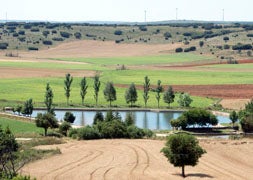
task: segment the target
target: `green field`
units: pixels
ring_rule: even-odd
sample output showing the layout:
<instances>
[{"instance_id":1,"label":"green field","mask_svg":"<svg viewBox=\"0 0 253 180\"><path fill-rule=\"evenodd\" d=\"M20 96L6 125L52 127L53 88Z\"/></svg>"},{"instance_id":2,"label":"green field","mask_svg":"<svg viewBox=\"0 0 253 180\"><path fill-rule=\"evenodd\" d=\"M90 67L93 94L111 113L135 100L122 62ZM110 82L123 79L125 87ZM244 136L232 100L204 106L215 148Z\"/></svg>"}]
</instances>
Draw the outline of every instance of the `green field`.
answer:
<instances>
[{"instance_id":1,"label":"green field","mask_svg":"<svg viewBox=\"0 0 253 180\"><path fill-rule=\"evenodd\" d=\"M188 53L177 53L179 54L174 54L155 56L151 56L131 57L121 57L101 58L61 58L56 60L70 61L79 62L84 62L94 64L99 66L108 65L116 65L118 64L123 65L121 64L128 65L146 65L163 64L176 63L195 62L193 61L209 60L213 58L208 56L204 56Z\"/></svg>"},{"instance_id":2,"label":"green field","mask_svg":"<svg viewBox=\"0 0 253 180\"><path fill-rule=\"evenodd\" d=\"M218 71L206 71L206 68L199 67L197 71L188 70L187 68L180 70L151 70L117 70L110 65L117 63L121 63L126 65L159 64L179 62L190 62L202 59L202 56L194 54L182 54L167 55L154 57L135 57L117 58L99 58L87 59L83 58L77 59L62 59L65 61L81 61L89 64L64 64L52 62L36 62L32 63L26 62L0 62L1 67L43 68L54 69L79 70L90 69L100 71L101 81L101 89L99 93L99 105L104 107L108 105L103 96L103 90L106 82L111 81L115 84L119 84L130 85L132 82L141 87L144 82L144 78L147 74L151 81L152 86L155 86L158 80L162 80L162 84L165 88L169 85L183 85L228 84L253 84L253 72L233 71L228 72ZM0 79L0 98L1 106L14 106L18 103L22 103L29 98L33 98L36 106L44 106L44 96L46 83L49 82L54 92L54 102L56 107L66 107L66 99L64 93L64 77L58 78L54 77L42 78L34 78L5 79ZM74 106L81 107L80 89L80 85L81 78L74 77L70 99L70 103ZM85 101L85 106L94 106L95 102L94 101L93 78L87 78L89 86ZM117 87L117 100L111 104L115 106L120 107L124 107L128 106L125 101L124 97L126 89ZM214 103L214 100L197 97L193 97L194 100L192 106L195 107L207 107ZM240 69L253 67L253 64L239 64L235 65L221 65L207 66L215 69L224 68L231 68L231 67ZM155 93L151 92L148 107L153 108L158 106L155 98ZM142 95L142 90L140 89L138 93L139 98L135 105L142 107L144 106ZM161 107L165 109L166 105L161 99ZM171 105L174 107L178 106L175 99L175 102ZM158 60L153 61L154 58Z\"/></svg>"},{"instance_id":3,"label":"green field","mask_svg":"<svg viewBox=\"0 0 253 180\"><path fill-rule=\"evenodd\" d=\"M0 117L0 124L4 130L5 129L7 128L5 127L9 127L12 133L13 133L16 135L35 134L33 133L42 134L43 134L44 130L41 128L37 128L35 124L35 123L23 121L20 121L4 117Z\"/></svg>"},{"instance_id":4,"label":"green field","mask_svg":"<svg viewBox=\"0 0 253 180\"><path fill-rule=\"evenodd\" d=\"M37 106L44 106L44 98L46 83L49 82L53 90L54 96L54 102L56 106L66 106L66 99L64 93L65 93L63 84L64 78L42 78L29 78L25 79L4 79L0 80L0 96L1 104L3 104L11 106L15 105L15 102L22 102L32 97ZM70 103L76 106L81 106L80 88L79 84L82 78L74 78L71 92ZM88 106L94 106L95 102L94 99L93 81L91 78L87 78L89 85L87 94L85 98L85 104ZM119 107L126 107L127 105L124 98L126 88L116 88L117 94L117 100L111 104L116 105ZM211 99L197 97L193 97L194 101L193 100L192 106L197 107L205 107L210 106L214 101ZM105 81L101 80L102 85L99 94L99 106L103 106L106 107L109 103L104 100L103 94L103 90L105 86ZM155 93L151 92L150 95L150 99L148 103L148 107L157 107L157 103L155 97ZM136 103L137 106L144 106L144 102L142 96L142 92L140 89L138 92L138 100ZM166 104L161 99L160 107L166 107ZM176 99L172 106L177 106ZM15 88L12 88L14 84L15 84Z\"/></svg>"}]
</instances>

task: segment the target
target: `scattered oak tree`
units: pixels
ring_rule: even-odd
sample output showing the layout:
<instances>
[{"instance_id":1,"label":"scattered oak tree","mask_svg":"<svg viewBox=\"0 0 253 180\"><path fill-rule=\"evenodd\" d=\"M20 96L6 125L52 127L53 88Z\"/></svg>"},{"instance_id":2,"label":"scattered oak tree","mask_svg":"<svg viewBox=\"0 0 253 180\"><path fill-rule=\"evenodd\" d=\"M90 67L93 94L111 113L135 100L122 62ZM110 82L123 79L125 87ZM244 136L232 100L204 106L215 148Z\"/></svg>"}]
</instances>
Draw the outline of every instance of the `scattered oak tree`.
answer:
<instances>
[{"instance_id":1,"label":"scattered oak tree","mask_svg":"<svg viewBox=\"0 0 253 180\"><path fill-rule=\"evenodd\" d=\"M71 88L72 80L73 82L73 78L68 72L68 75L67 73L65 77L67 78L64 80L64 84L65 86L64 87L65 91L65 95L67 99L67 105L69 105L69 100Z\"/></svg>"},{"instance_id":2,"label":"scattered oak tree","mask_svg":"<svg viewBox=\"0 0 253 180\"><path fill-rule=\"evenodd\" d=\"M84 100L85 96L87 93L87 89L88 87L87 82L85 77L83 77L81 81L80 86L81 90L80 91L80 95L82 99L82 105L84 105Z\"/></svg>"},{"instance_id":3,"label":"scattered oak tree","mask_svg":"<svg viewBox=\"0 0 253 180\"><path fill-rule=\"evenodd\" d=\"M182 167L182 176L185 177L185 166L188 165L193 166L197 165L198 161L198 160L206 151L200 147L196 138L192 135L191 135L184 133L180 133L178 134L170 135L167 140L166 145L161 151L167 158L169 162L175 166L176 167Z\"/></svg>"},{"instance_id":4,"label":"scattered oak tree","mask_svg":"<svg viewBox=\"0 0 253 180\"><path fill-rule=\"evenodd\" d=\"M131 107L134 105L132 104L136 102L138 97L136 88L134 83L132 83L129 88L129 89L126 90L125 95L125 99L127 103L127 104L131 103Z\"/></svg>"},{"instance_id":5,"label":"scattered oak tree","mask_svg":"<svg viewBox=\"0 0 253 180\"><path fill-rule=\"evenodd\" d=\"M104 96L107 102L110 102L110 108L111 106L111 102L116 100L117 99L116 96L116 91L112 82L107 82L106 86L104 90Z\"/></svg>"}]
</instances>

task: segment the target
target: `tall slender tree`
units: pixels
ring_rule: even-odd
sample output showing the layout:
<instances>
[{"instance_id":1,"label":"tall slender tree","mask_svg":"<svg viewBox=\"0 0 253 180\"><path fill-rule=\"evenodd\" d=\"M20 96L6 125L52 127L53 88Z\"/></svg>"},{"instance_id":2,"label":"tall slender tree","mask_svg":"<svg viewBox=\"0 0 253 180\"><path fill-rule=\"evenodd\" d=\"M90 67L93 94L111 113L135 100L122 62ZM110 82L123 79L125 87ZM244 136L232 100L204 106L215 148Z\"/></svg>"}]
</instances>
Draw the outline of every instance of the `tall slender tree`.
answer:
<instances>
[{"instance_id":1,"label":"tall slender tree","mask_svg":"<svg viewBox=\"0 0 253 180\"><path fill-rule=\"evenodd\" d=\"M85 77L83 77L80 84L80 89L81 87L80 91L80 95L82 99L82 105L84 105L84 100L87 93L87 89L88 87L87 82Z\"/></svg>"},{"instance_id":2,"label":"tall slender tree","mask_svg":"<svg viewBox=\"0 0 253 180\"><path fill-rule=\"evenodd\" d=\"M107 102L108 100L110 103L110 108L111 106L111 102L116 100L117 99L116 96L116 91L112 82L107 82L106 86L104 90L104 96Z\"/></svg>"},{"instance_id":3,"label":"tall slender tree","mask_svg":"<svg viewBox=\"0 0 253 180\"><path fill-rule=\"evenodd\" d=\"M50 113L54 114L54 109L52 105L53 105L53 96L54 98L53 92L51 88L49 83L47 83L46 87L45 98L44 102L46 106L47 112Z\"/></svg>"},{"instance_id":4,"label":"tall slender tree","mask_svg":"<svg viewBox=\"0 0 253 180\"><path fill-rule=\"evenodd\" d=\"M147 102L149 98L149 94L148 96L150 89L150 78L149 80L148 76L145 76L144 80L143 91L143 95L145 106L146 107L147 106Z\"/></svg>"},{"instance_id":5,"label":"tall slender tree","mask_svg":"<svg viewBox=\"0 0 253 180\"><path fill-rule=\"evenodd\" d=\"M94 78L94 86L93 84L94 92L94 96L96 103L96 107L97 105L98 99L98 95L100 88L101 82L100 84L100 79L99 75L96 75Z\"/></svg>"},{"instance_id":6,"label":"tall slender tree","mask_svg":"<svg viewBox=\"0 0 253 180\"><path fill-rule=\"evenodd\" d=\"M67 105L69 105L69 100L71 88L72 80L73 82L73 78L68 72L68 75L67 73L65 77L67 78L64 80L64 84L65 86L64 87L65 91L65 95L67 99Z\"/></svg>"},{"instance_id":7,"label":"tall slender tree","mask_svg":"<svg viewBox=\"0 0 253 180\"><path fill-rule=\"evenodd\" d=\"M136 102L138 97L136 88L134 83L132 83L129 88L130 89L127 89L125 93L125 97L127 104L130 103L131 103L131 107L134 105L132 104Z\"/></svg>"},{"instance_id":8,"label":"tall slender tree","mask_svg":"<svg viewBox=\"0 0 253 180\"><path fill-rule=\"evenodd\" d=\"M175 95L173 90L171 86L169 86L167 90L164 94L163 98L165 103L167 103L170 108L170 104L174 102Z\"/></svg>"},{"instance_id":9,"label":"tall slender tree","mask_svg":"<svg viewBox=\"0 0 253 180\"><path fill-rule=\"evenodd\" d=\"M157 103L158 103L158 107L159 109L159 104L161 96L162 91L163 93L163 88L161 84L161 82L162 81L158 80L156 90L155 88Z\"/></svg>"}]
</instances>

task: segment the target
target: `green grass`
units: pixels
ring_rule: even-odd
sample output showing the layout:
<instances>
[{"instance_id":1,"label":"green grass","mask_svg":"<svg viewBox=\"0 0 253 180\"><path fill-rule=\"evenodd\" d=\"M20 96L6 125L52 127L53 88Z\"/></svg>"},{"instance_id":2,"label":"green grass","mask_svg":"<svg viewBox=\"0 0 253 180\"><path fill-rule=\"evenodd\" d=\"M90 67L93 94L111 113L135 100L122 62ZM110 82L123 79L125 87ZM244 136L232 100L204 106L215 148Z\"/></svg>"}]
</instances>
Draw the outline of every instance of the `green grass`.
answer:
<instances>
[{"instance_id":1,"label":"green grass","mask_svg":"<svg viewBox=\"0 0 253 180\"><path fill-rule=\"evenodd\" d=\"M4 130L5 129L7 128L5 127L9 127L12 133L20 135L21 134L32 134L34 133L41 134L45 131L41 128L36 127L35 123L30 122L20 121L5 117L0 117L0 124Z\"/></svg>"},{"instance_id":2,"label":"green grass","mask_svg":"<svg viewBox=\"0 0 253 180\"><path fill-rule=\"evenodd\" d=\"M105 65L115 65L119 64L130 65L144 65L159 64L178 63L190 62L204 60L210 60L211 58L212 57L197 55L190 53L179 53L177 54L164 55L156 56L151 56L131 57L120 57L100 58L61 58L56 60L70 61L79 62L84 62L102 66Z\"/></svg>"},{"instance_id":3,"label":"green grass","mask_svg":"<svg viewBox=\"0 0 253 180\"><path fill-rule=\"evenodd\" d=\"M127 70L123 71L104 71L102 75L102 80L106 82L107 81L112 81L116 84L117 83L124 84L128 84L133 83L142 85L144 80L144 76L148 75L151 81L151 84L155 85L159 79L161 80L163 85L194 85L217 84L253 84L253 72L234 72L200 71L193 71L181 70L183 71L175 70L162 70L158 71L152 70Z\"/></svg>"},{"instance_id":4,"label":"green grass","mask_svg":"<svg viewBox=\"0 0 253 180\"><path fill-rule=\"evenodd\" d=\"M15 106L18 102L16 101L23 102L29 98L33 98L33 101L36 103L35 106L44 106L44 99L46 83L49 82L54 94L54 101L55 105L61 107L66 106L66 100L64 88L63 84L64 78L46 78L42 79L38 78L30 78L26 79L4 79L0 80L0 99L4 104L8 104L10 106ZM71 90L70 103L76 106L81 106L80 89L80 84L81 78L74 78ZM85 104L89 106L95 105L94 97L93 82L92 78L87 78L88 84L88 90L87 94L85 98ZM116 87L117 95L117 100L111 104L116 105L119 107L124 107L128 106L125 101L124 94L125 96L125 88L120 88ZM194 100L192 106L199 107L205 107L209 106L213 103L212 99L196 97L193 97ZM109 103L104 100L103 94L103 90L105 86L106 81L101 78L101 86L99 94L99 102L98 102L100 106L108 106ZM149 107L156 108L157 104L155 97L155 93L151 92L150 97L148 104ZM136 102L136 106L144 106L142 95L142 90L138 90L138 102ZM165 109L166 105L161 98L160 106ZM176 102L171 106L178 106Z\"/></svg>"}]
</instances>

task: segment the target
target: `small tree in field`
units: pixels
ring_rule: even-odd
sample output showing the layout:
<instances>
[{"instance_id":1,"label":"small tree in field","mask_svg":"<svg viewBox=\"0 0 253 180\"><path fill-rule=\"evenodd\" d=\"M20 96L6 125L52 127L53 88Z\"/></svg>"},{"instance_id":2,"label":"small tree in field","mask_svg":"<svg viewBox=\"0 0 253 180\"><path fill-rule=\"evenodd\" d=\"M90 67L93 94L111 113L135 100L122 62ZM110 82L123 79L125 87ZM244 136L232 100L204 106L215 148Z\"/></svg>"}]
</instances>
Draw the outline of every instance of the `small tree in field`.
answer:
<instances>
[{"instance_id":1,"label":"small tree in field","mask_svg":"<svg viewBox=\"0 0 253 180\"><path fill-rule=\"evenodd\" d=\"M125 97L127 104L130 103L131 103L131 107L134 105L132 104L136 102L138 97L136 88L134 84L135 83L132 83L129 88L130 89L126 90L125 95Z\"/></svg>"},{"instance_id":2,"label":"small tree in field","mask_svg":"<svg viewBox=\"0 0 253 180\"><path fill-rule=\"evenodd\" d=\"M94 86L93 84L94 92L94 96L96 103L97 106L98 99L98 95L100 88L100 84L101 84L99 79L99 75L96 75L94 78Z\"/></svg>"},{"instance_id":3,"label":"small tree in field","mask_svg":"<svg viewBox=\"0 0 253 180\"><path fill-rule=\"evenodd\" d=\"M82 99L82 105L84 105L84 100L86 93L87 95L87 89L88 87L85 76L81 81L80 86L81 90L80 91L80 95Z\"/></svg>"},{"instance_id":4,"label":"small tree in field","mask_svg":"<svg viewBox=\"0 0 253 180\"><path fill-rule=\"evenodd\" d=\"M145 76L144 80L143 91L143 95L145 106L146 107L147 106L147 102L149 98L149 94L148 96L150 89L150 78L149 80L148 76Z\"/></svg>"},{"instance_id":5,"label":"small tree in field","mask_svg":"<svg viewBox=\"0 0 253 180\"><path fill-rule=\"evenodd\" d=\"M66 80L65 78L64 83L65 87L64 85L65 93L65 95L67 99L67 105L69 105L69 100L71 88L72 80L73 82L73 78L69 73L67 74L66 75Z\"/></svg>"},{"instance_id":6,"label":"small tree in field","mask_svg":"<svg viewBox=\"0 0 253 180\"><path fill-rule=\"evenodd\" d=\"M156 93L156 97L158 105L158 109L159 108L159 104L161 96L162 91L163 93L163 88L161 84L161 82L162 81L158 80L156 89L154 90Z\"/></svg>"},{"instance_id":7,"label":"small tree in field","mask_svg":"<svg viewBox=\"0 0 253 180\"><path fill-rule=\"evenodd\" d=\"M112 82L107 82L106 86L104 90L104 96L106 100L106 101L110 102L110 108L111 106L111 102L116 100L117 99L116 96L116 91Z\"/></svg>"},{"instance_id":8,"label":"small tree in field","mask_svg":"<svg viewBox=\"0 0 253 180\"><path fill-rule=\"evenodd\" d=\"M232 111L229 115L229 117L232 123L233 128L234 127L234 123L237 122L238 118L239 118L237 113L234 111Z\"/></svg>"},{"instance_id":9,"label":"small tree in field","mask_svg":"<svg viewBox=\"0 0 253 180\"><path fill-rule=\"evenodd\" d=\"M193 101L188 93L181 93L179 96L178 102L181 107L189 107L192 102Z\"/></svg>"},{"instance_id":10,"label":"small tree in field","mask_svg":"<svg viewBox=\"0 0 253 180\"><path fill-rule=\"evenodd\" d=\"M59 126L57 121L54 115L50 113L46 113L42 114L43 113L38 113L36 118L35 119L36 126L39 127L44 128L44 135L47 136L47 132L48 128L57 128Z\"/></svg>"},{"instance_id":11,"label":"small tree in field","mask_svg":"<svg viewBox=\"0 0 253 180\"><path fill-rule=\"evenodd\" d=\"M163 98L165 103L167 103L170 108L170 104L174 102L175 95L173 90L171 86L169 86L167 90L164 94L164 97Z\"/></svg>"},{"instance_id":12,"label":"small tree in field","mask_svg":"<svg viewBox=\"0 0 253 180\"><path fill-rule=\"evenodd\" d=\"M196 138L192 135L191 135L184 133L180 133L178 134L170 135L165 145L166 145L161 151L168 159L168 161L176 167L182 167L182 176L185 177L185 166L188 165L193 166L197 165L198 161L198 160L206 151L200 147Z\"/></svg>"},{"instance_id":13,"label":"small tree in field","mask_svg":"<svg viewBox=\"0 0 253 180\"><path fill-rule=\"evenodd\" d=\"M46 106L47 112L50 113L54 114L54 108L52 107L53 103L53 92L48 82L46 86L45 98L44 102Z\"/></svg>"}]
</instances>

